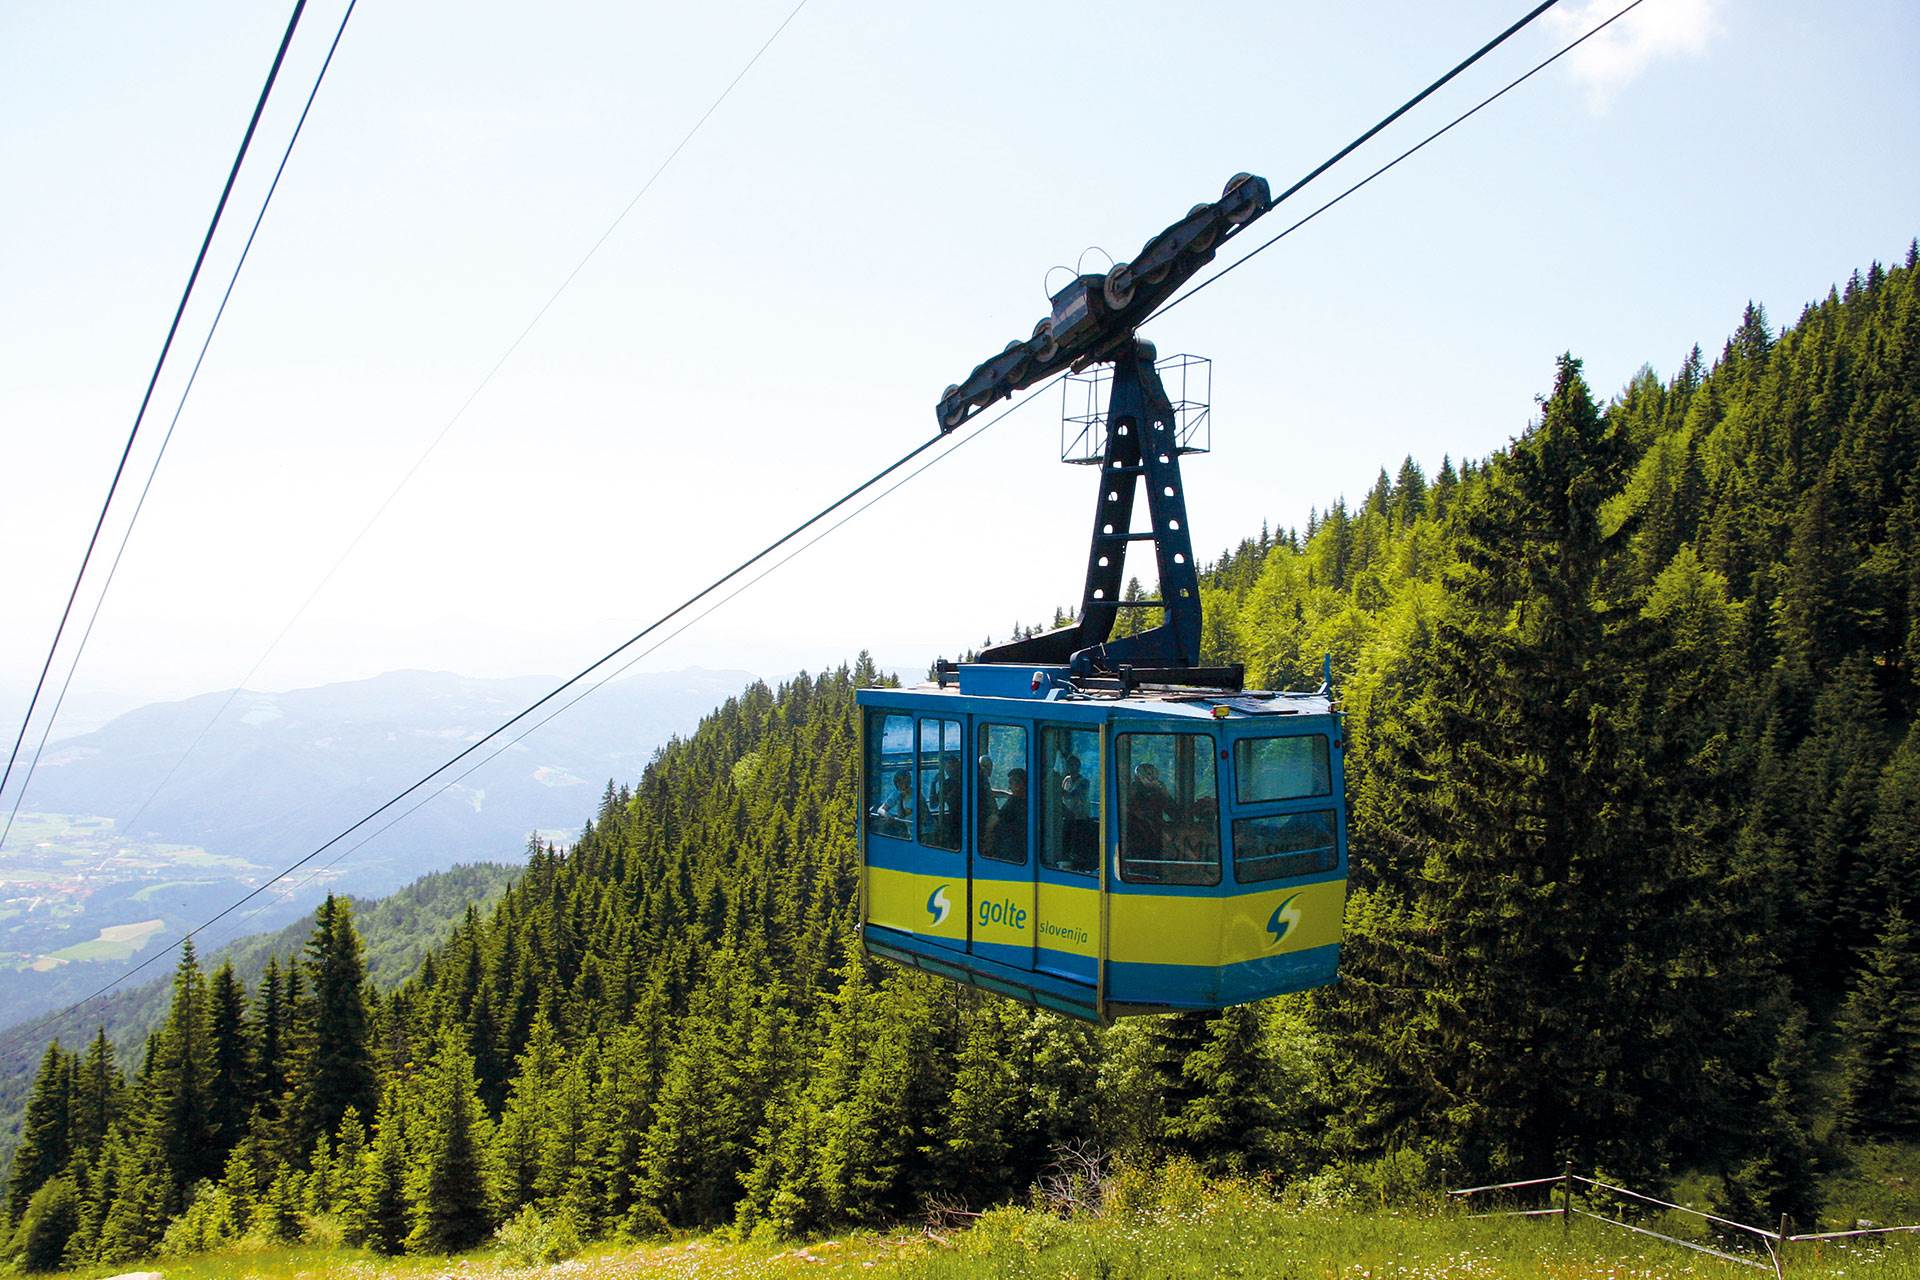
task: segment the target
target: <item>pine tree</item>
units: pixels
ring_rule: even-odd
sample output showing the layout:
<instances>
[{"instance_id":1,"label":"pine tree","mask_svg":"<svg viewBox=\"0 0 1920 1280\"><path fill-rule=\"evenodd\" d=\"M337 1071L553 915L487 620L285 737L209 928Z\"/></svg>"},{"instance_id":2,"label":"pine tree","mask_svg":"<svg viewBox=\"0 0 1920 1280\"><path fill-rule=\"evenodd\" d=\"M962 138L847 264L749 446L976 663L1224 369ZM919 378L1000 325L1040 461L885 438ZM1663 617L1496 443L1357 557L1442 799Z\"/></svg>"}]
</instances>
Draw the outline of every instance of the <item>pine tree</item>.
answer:
<instances>
[{"instance_id":1,"label":"pine tree","mask_svg":"<svg viewBox=\"0 0 1920 1280\"><path fill-rule=\"evenodd\" d=\"M97 1032L75 1074L72 1107L72 1140L75 1151L85 1151L91 1160L99 1158L106 1137L121 1112L123 1085L116 1067L114 1050L102 1026Z\"/></svg>"},{"instance_id":2,"label":"pine tree","mask_svg":"<svg viewBox=\"0 0 1920 1280\"><path fill-rule=\"evenodd\" d=\"M361 947L348 900L329 894L316 913L315 929L307 945L306 967L313 991L300 1006L301 1033L293 1076L299 1101L298 1129L294 1137L303 1153L321 1136L334 1133L348 1107L371 1112L377 1097L371 1050Z\"/></svg>"},{"instance_id":3,"label":"pine tree","mask_svg":"<svg viewBox=\"0 0 1920 1280\"><path fill-rule=\"evenodd\" d=\"M153 1069L145 1084L153 1153L159 1166L151 1172L161 1179L159 1207L163 1217L171 1217L185 1209L187 1190L197 1181L218 1176L224 1157L215 1142L211 1026L205 987L190 938L182 944L167 1020L154 1040Z\"/></svg>"},{"instance_id":4,"label":"pine tree","mask_svg":"<svg viewBox=\"0 0 1920 1280\"><path fill-rule=\"evenodd\" d=\"M1267 1164L1276 1140L1275 1070L1265 1048L1258 1008L1244 1005L1227 1009L1209 1021L1207 1038L1181 1064L1182 1074L1194 1087L1190 1097L1166 1119L1167 1134L1178 1149L1222 1173L1247 1174Z\"/></svg>"},{"instance_id":5,"label":"pine tree","mask_svg":"<svg viewBox=\"0 0 1920 1280\"><path fill-rule=\"evenodd\" d=\"M29 1095L19 1145L14 1154L8 1185L8 1222L18 1224L36 1192L64 1168L71 1154L73 1062L56 1040L48 1046Z\"/></svg>"},{"instance_id":6,"label":"pine tree","mask_svg":"<svg viewBox=\"0 0 1920 1280\"><path fill-rule=\"evenodd\" d=\"M244 1022L245 994L229 960L217 967L208 983L209 1033L209 1125L215 1155L223 1162L226 1153L243 1136L254 1099L247 1032Z\"/></svg>"},{"instance_id":7,"label":"pine tree","mask_svg":"<svg viewBox=\"0 0 1920 1280\"><path fill-rule=\"evenodd\" d=\"M412 1209L412 1229L406 1239L407 1249L419 1252L450 1253L477 1245L493 1228L488 1211L483 1156L488 1135L476 1102L473 1066L462 1039L451 1027L442 1034L435 1058L423 1082L421 1094L423 1124L405 1190Z\"/></svg>"},{"instance_id":8,"label":"pine tree","mask_svg":"<svg viewBox=\"0 0 1920 1280\"><path fill-rule=\"evenodd\" d=\"M1903 911L1897 906L1889 910L1884 927L1844 1005L1837 1027L1843 1036L1839 1108L1841 1121L1850 1131L1864 1136L1920 1137L1920 939Z\"/></svg>"}]
</instances>

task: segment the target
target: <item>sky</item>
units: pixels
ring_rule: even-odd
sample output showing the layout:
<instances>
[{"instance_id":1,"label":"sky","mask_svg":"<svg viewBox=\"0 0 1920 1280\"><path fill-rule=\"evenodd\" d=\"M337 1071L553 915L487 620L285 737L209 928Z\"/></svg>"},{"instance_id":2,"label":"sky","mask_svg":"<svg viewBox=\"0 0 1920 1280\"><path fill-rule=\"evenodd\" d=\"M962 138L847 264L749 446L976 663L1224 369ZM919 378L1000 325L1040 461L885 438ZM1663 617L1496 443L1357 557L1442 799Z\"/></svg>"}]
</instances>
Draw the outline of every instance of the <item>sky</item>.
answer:
<instances>
[{"instance_id":1,"label":"sky","mask_svg":"<svg viewBox=\"0 0 1920 1280\"><path fill-rule=\"evenodd\" d=\"M352 20L179 425L72 686L75 711L234 686L339 561L338 570L247 683L280 690L416 667L484 676L572 672L935 430L934 401L1044 314L1046 270L1096 246L1121 259L1243 169L1283 187L1519 15L1521 3L871 5L809 0L489 380L488 373L794 4L367 3ZM1870 260L1897 261L1920 228L1920 168L1901 159L1920 130L1920 8L1898 0L1815 6L1772 0L1648 0L1621 24L1147 330L1160 351L1212 359L1212 453L1186 460L1191 523L1202 560L1258 530L1364 494L1381 466L1483 456L1523 431L1562 351L1581 357L1596 392L1611 396L1645 363L1669 376L1695 341L1714 355L1752 298L1780 325ZM15 727L287 11L254 1L0 6L0 705ZM1060 465L1057 392L1029 404L644 661L647 668L819 669L869 648L889 663L923 664L1077 601L1094 497L1091 472ZM138 444L99 558L109 557L344 0L312 0ZM1252 230L1262 239L1604 17L1614 6L1569 0ZM437 437L433 450L343 562L342 553Z\"/></svg>"}]
</instances>

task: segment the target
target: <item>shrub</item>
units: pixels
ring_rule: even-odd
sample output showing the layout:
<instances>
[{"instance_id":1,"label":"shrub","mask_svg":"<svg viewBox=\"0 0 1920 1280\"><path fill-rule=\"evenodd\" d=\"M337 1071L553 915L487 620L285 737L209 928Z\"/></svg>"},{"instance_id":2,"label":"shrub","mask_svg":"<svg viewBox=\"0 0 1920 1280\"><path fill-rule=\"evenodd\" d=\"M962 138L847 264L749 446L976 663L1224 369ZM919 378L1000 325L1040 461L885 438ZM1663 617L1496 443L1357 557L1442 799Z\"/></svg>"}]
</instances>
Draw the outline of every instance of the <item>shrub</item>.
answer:
<instances>
[{"instance_id":1,"label":"shrub","mask_svg":"<svg viewBox=\"0 0 1920 1280\"><path fill-rule=\"evenodd\" d=\"M161 1256L179 1256L209 1251L231 1243L243 1233L243 1224L236 1199L226 1187L202 1181L194 1187L186 1208L168 1224L158 1247Z\"/></svg>"},{"instance_id":2,"label":"shrub","mask_svg":"<svg viewBox=\"0 0 1920 1280\"><path fill-rule=\"evenodd\" d=\"M570 1217L563 1213L543 1214L534 1206L528 1205L496 1231L496 1240L501 1250L511 1261L524 1266L551 1264L572 1256L582 1248L580 1236Z\"/></svg>"},{"instance_id":3,"label":"shrub","mask_svg":"<svg viewBox=\"0 0 1920 1280\"><path fill-rule=\"evenodd\" d=\"M79 1225L79 1201L73 1182L64 1177L55 1177L42 1184L32 1196L23 1214L17 1238L21 1241L20 1263L26 1271L50 1271L59 1269L67 1242Z\"/></svg>"}]
</instances>

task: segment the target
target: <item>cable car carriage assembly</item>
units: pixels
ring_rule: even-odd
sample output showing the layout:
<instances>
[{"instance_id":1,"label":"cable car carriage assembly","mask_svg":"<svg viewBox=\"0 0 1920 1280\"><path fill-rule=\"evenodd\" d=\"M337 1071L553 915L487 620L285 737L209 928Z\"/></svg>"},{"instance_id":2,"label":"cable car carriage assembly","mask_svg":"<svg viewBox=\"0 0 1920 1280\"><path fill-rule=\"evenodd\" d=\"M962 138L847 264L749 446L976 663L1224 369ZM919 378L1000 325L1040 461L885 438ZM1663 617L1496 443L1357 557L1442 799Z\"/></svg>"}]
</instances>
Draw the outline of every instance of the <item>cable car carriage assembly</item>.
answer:
<instances>
[{"instance_id":1,"label":"cable car carriage assembly","mask_svg":"<svg viewBox=\"0 0 1920 1280\"><path fill-rule=\"evenodd\" d=\"M1204 448L1193 429L1205 420L1204 403L1170 399L1161 373L1191 374L1206 363L1182 356L1162 362L1134 330L1229 239L1271 207L1268 183L1243 173L1222 194L1149 240L1132 262L1069 282L1027 342L1015 342L945 393L936 410L946 432L989 405L1060 371L1093 371L1081 389L1107 392L1106 410L1071 418L1062 460L1099 465L1100 487L1081 609L1072 625L983 650L974 662L938 664L935 680L915 689L861 689L861 937L869 954L1096 1022L1133 1014L1219 1009L1335 980L1347 876L1341 732L1328 685L1312 693L1244 691L1241 668L1200 666L1201 603L1178 459ZM1137 540L1154 544L1161 599L1122 600L1126 549ZM1159 608L1159 625L1112 639L1121 608ZM1137 482L1145 482L1150 532L1131 529Z\"/></svg>"}]
</instances>

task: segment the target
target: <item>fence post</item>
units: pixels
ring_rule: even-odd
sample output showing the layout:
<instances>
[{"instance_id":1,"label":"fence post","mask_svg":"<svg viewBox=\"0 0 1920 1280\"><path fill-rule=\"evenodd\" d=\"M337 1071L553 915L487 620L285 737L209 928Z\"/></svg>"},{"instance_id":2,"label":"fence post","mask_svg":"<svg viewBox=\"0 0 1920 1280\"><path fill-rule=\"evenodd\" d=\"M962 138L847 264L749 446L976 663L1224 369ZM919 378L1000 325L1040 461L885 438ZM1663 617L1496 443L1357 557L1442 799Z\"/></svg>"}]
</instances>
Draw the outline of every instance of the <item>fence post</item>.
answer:
<instances>
[{"instance_id":1,"label":"fence post","mask_svg":"<svg viewBox=\"0 0 1920 1280\"><path fill-rule=\"evenodd\" d=\"M1571 1156L1566 1162L1562 1183L1562 1206L1563 1240L1567 1237L1570 1231L1571 1217L1571 1202L1574 1164Z\"/></svg>"},{"instance_id":2,"label":"fence post","mask_svg":"<svg viewBox=\"0 0 1920 1280\"><path fill-rule=\"evenodd\" d=\"M1778 1233L1779 1245L1776 1255L1776 1275L1783 1278L1786 1271L1788 1238L1790 1229L1790 1222L1788 1214L1782 1213L1780 1220Z\"/></svg>"}]
</instances>

